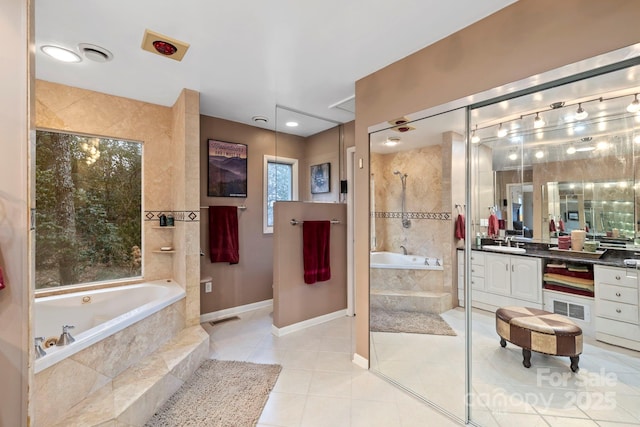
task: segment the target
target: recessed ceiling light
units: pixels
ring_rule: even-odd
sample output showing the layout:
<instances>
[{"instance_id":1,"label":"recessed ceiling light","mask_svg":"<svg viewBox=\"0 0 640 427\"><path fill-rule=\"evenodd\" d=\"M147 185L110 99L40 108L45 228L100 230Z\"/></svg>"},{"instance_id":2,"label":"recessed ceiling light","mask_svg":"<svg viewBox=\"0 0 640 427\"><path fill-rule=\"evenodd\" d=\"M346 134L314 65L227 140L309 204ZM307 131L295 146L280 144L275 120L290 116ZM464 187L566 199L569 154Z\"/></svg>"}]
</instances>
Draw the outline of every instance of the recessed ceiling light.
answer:
<instances>
[{"instance_id":1,"label":"recessed ceiling light","mask_svg":"<svg viewBox=\"0 0 640 427\"><path fill-rule=\"evenodd\" d=\"M400 138L396 137L389 137L384 143L384 145L389 146L395 146L400 142Z\"/></svg>"},{"instance_id":2,"label":"recessed ceiling light","mask_svg":"<svg viewBox=\"0 0 640 427\"><path fill-rule=\"evenodd\" d=\"M290 122L286 122L286 126L289 127L297 127L299 124L297 122L293 121L288 121Z\"/></svg>"},{"instance_id":3,"label":"recessed ceiling light","mask_svg":"<svg viewBox=\"0 0 640 427\"><path fill-rule=\"evenodd\" d=\"M593 151L597 148L593 146L587 146L585 147L576 148L576 152L584 152Z\"/></svg>"},{"instance_id":4,"label":"recessed ceiling light","mask_svg":"<svg viewBox=\"0 0 640 427\"><path fill-rule=\"evenodd\" d=\"M70 63L74 63L81 62L81 57L77 54L71 50L62 47L50 45L45 45L40 48L44 53L53 58L60 61Z\"/></svg>"}]
</instances>

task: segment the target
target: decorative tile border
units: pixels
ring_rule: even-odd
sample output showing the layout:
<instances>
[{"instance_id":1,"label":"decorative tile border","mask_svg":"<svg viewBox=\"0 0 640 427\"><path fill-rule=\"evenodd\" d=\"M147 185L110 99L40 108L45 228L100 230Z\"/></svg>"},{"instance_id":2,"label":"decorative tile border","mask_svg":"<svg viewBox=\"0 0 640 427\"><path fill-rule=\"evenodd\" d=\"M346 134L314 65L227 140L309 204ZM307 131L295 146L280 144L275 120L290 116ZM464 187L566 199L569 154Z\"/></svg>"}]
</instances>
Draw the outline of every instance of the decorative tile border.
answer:
<instances>
[{"instance_id":1,"label":"decorative tile border","mask_svg":"<svg viewBox=\"0 0 640 427\"><path fill-rule=\"evenodd\" d=\"M169 215L169 214L173 215L175 221L192 222L196 222L200 221L200 211L176 211L166 210L164 211L144 211L144 215L145 221L158 221L161 214Z\"/></svg>"},{"instance_id":2,"label":"decorative tile border","mask_svg":"<svg viewBox=\"0 0 640 427\"><path fill-rule=\"evenodd\" d=\"M406 212L404 215L400 212L372 212L371 216L375 218L392 218L403 219L401 218L411 219L442 220L446 221L451 219L453 215L449 212Z\"/></svg>"}]
</instances>

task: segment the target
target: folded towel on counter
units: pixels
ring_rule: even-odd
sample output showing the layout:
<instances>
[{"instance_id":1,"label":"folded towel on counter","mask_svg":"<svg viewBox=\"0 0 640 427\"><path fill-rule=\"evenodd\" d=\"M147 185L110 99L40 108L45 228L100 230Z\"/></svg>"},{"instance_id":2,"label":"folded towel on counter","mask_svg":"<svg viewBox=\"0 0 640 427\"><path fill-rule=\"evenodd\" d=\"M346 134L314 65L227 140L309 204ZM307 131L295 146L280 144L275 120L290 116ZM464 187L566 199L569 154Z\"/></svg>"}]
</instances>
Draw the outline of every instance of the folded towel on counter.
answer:
<instances>
[{"instance_id":1,"label":"folded towel on counter","mask_svg":"<svg viewBox=\"0 0 640 427\"><path fill-rule=\"evenodd\" d=\"M330 221L309 221L305 220L303 223L303 256L304 280L306 284L312 284L321 281L326 281L331 278L330 259L330 237L331 225Z\"/></svg>"},{"instance_id":2,"label":"folded towel on counter","mask_svg":"<svg viewBox=\"0 0 640 427\"><path fill-rule=\"evenodd\" d=\"M458 214L455 224L455 238L460 239L464 239L465 237L465 219L463 214Z\"/></svg>"},{"instance_id":3,"label":"folded towel on counter","mask_svg":"<svg viewBox=\"0 0 640 427\"><path fill-rule=\"evenodd\" d=\"M557 285L567 286L580 289L586 289L593 290L594 286L594 279L586 279L574 277L552 273L545 273L543 276L543 281Z\"/></svg>"},{"instance_id":4,"label":"folded towel on counter","mask_svg":"<svg viewBox=\"0 0 640 427\"><path fill-rule=\"evenodd\" d=\"M238 215L236 206L209 206L209 232L210 258L212 263L219 262L228 262L231 264L235 264L239 263Z\"/></svg>"},{"instance_id":5,"label":"folded towel on counter","mask_svg":"<svg viewBox=\"0 0 640 427\"><path fill-rule=\"evenodd\" d=\"M489 236L497 236L499 232L499 222L497 217L495 214L491 214L488 219L488 230L487 232Z\"/></svg>"}]
</instances>

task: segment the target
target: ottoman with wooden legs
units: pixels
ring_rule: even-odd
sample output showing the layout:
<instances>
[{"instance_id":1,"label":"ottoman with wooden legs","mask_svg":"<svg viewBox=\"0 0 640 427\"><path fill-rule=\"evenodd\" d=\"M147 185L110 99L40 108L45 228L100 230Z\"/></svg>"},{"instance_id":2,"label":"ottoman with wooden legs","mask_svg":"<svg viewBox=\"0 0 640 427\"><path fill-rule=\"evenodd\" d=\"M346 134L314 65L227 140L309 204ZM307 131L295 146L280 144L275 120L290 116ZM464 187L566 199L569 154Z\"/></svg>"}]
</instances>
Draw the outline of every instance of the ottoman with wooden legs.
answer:
<instances>
[{"instance_id":1,"label":"ottoman with wooden legs","mask_svg":"<svg viewBox=\"0 0 640 427\"><path fill-rule=\"evenodd\" d=\"M581 328L565 316L533 308L512 306L499 308L496 312L496 331L501 338L500 344L504 349L507 341L522 348L523 364L528 369L531 365L531 351L556 356L566 356L570 358L572 372L578 372L579 356L582 352L583 346L583 340Z\"/></svg>"}]
</instances>

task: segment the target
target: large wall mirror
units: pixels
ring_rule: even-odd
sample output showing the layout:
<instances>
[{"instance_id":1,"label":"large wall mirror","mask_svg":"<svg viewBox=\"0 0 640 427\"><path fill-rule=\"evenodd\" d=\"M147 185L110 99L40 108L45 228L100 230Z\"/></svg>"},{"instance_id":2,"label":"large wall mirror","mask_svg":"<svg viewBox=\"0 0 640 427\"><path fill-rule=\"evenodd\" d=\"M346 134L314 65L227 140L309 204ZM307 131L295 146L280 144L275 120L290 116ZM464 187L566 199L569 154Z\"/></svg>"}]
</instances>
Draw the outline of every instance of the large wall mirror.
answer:
<instances>
[{"instance_id":1,"label":"large wall mirror","mask_svg":"<svg viewBox=\"0 0 640 427\"><path fill-rule=\"evenodd\" d=\"M635 405L640 388L640 327L638 323L638 270L625 268L623 258L638 258L634 240L637 236L637 153L640 141L640 107L637 103L639 65L543 89L471 109L471 153L472 231L485 238L471 252L470 279L472 292L471 337L470 419L480 425L610 425L612 421L638 425L640 417ZM507 306L516 307L516 311L541 309L555 316L547 325L568 320L580 328L581 352L575 373L569 357L554 356L562 351L553 340L542 352L532 332L531 342L522 343L517 336L508 336L503 349L496 328L497 309ZM590 251L574 246L578 237L593 242ZM530 367L525 367L524 347L539 349L531 352ZM496 227L491 225L493 215L498 219ZM554 340L553 334L544 338Z\"/></svg>"},{"instance_id":2,"label":"large wall mirror","mask_svg":"<svg viewBox=\"0 0 640 427\"><path fill-rule=\"evenodd\" d=\"M640 319L638 315L640 275L625 259L639 259L638 148L640 144L639 60L627 61L574 76L564 70L546 79L543 86L534 87L531 80L508 88L513 94L478 102L468 108L398 124L393 119L370 134L370 361L372 370L456 418L484 426L640 424L637 400L640 390ZM543 350L533 327L530 343L520 342L515 334L502 341L504 331L497 331L497 310L515 306L510 315L543 310L553 317L541 322L552 331ZM410 319L435 312L457 335L437 335ZM565 321L573 332L573 351L562 350L554 336ZM446 292L454 298L434 312L423 300ZM585 243L578 249L562 247L575 232ZM465 240L460 240L456 227L458 216L466 217ZM420 269L441 264L442 271ZM501 87L492 92L496 96L506 93ZM464 138L465 120L470 124ZM437 282L440 288L427 288Z\"/></svg>"},{"instance_id":3,"label":"large wall mirror","mask_svg":"<svg viewBox=\"0 0 640 427\"><path fill-rule=\"evenodd\" d=\"M458 305L456 246L463 241L454 238L451 211L462 212L464 203L464 153L465 111L460 109L414 121L401 117L389 123L389 128L370 135L371 243L370 267L371 343L371 369L426 400L440 406L457 419L464 419L464 349L465 343L464 312Z\"/></svg>"}]
</instances>

